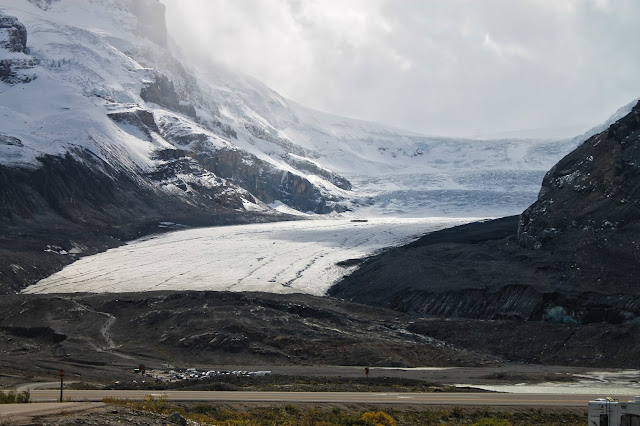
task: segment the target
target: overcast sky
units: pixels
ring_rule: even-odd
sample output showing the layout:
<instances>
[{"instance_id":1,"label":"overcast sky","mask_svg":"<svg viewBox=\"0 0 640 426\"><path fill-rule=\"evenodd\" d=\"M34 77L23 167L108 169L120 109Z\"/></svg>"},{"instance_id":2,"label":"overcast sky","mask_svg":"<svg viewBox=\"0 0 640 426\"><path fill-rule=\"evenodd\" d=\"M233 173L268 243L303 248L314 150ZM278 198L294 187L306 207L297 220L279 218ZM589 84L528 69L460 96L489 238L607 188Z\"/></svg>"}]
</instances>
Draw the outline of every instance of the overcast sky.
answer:
<instances>
[{"instance_id":1,"label":"overcast sky","mask_svg":"<svg viewBox=\"0 0 640 426\"><path fill-rule=\"evenodd\" d=\"M170 35L186 54L210 58L257 78L284 96L307 106L341 115L378 122L430 135L463 136L500 136L515 132L522 136L572 136L602 122L618 108L640 97L640 0L239 0L161 0L167 7L167 21Z\"/></svg>"}]
</instances>

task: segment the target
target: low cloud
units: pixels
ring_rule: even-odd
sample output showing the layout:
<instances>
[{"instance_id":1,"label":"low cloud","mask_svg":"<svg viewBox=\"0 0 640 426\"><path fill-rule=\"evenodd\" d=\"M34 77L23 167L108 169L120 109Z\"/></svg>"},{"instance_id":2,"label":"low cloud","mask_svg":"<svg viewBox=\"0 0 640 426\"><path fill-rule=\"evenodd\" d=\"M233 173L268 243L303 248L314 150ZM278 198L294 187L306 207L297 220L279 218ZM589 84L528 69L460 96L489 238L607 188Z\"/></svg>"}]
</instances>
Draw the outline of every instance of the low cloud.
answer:
<instances>
[{"instance_id":1,"label":"low cloud","mask_svg":"<svg viewBox=\"0 0 640 426\"><path fill-rule=\"evenodd\" d=\"M640 67L640 25L640 2L633 0L533 0L516 2L509 0L400 0L162 0L167 6L167 17L170 34L183 51L193 57L219 62L259 79L283 95L308 106L337 114L384 123L422 133L455 136L498 135L514 131L522 135L572 135L602 122L619 107L640 96L640 81L635 74Z\"/></svg>"}]
</instances>

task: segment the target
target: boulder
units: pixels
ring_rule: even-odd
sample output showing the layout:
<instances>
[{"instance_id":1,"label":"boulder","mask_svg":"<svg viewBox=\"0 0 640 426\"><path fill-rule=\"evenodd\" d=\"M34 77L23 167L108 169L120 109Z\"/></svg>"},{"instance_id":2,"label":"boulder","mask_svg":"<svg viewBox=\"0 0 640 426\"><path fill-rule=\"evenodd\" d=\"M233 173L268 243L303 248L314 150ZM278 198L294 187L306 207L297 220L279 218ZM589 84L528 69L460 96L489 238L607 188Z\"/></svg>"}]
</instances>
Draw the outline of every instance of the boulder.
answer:
<instances>
[{"instance_id":1,"label":"boulder","mask_svg":"<svg viewBox=\"0 0 640 426\"><path fill-rule=\"evenodd\" d=\"M169 415L168 419L171 423L181 425L183 426L187 425L187 420L179 413L174 411Z\"/></svg>"}]
</instances>

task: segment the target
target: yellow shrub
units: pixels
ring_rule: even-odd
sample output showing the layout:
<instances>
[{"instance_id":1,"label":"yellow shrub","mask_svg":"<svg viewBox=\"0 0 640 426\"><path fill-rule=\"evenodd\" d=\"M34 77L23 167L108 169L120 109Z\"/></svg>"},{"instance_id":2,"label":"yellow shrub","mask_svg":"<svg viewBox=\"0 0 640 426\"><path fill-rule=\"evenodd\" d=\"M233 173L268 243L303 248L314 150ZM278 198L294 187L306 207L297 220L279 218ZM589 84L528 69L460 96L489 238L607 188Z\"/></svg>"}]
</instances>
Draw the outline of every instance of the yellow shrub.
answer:
<instances>
[{"instance_id":1,"label":"yellow shrub","mask_svg":"<svg viewBox=\"0 0 640 426\"><path fill-rule=\"evenodd\" d=\"M366 412L362 414L361 419L368 424L376 426L396 426L396 422L391 416L386 413L382 411L376 412Z\"/></svg>"}]
</instances>

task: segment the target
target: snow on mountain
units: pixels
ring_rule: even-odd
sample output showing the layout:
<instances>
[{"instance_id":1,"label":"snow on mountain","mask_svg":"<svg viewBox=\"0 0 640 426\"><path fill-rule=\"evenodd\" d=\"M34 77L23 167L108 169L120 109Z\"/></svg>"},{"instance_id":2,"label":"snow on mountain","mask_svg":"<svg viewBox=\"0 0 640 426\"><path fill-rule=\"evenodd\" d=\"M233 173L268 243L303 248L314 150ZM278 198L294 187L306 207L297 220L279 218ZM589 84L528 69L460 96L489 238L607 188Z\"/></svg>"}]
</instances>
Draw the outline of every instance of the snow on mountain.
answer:
<instances>
[{"instance_id":1,"label":"snow on mountain","mask_svg":"<svg viewBox=\"0 0 640 426\"><path fill-rule=\"evenodd\" d=\"M518 213L535 199L544 172L577 144L573 141L507 140L466 140L422 136L406 131L311 110L284 98L258 81L215 64L196 69L174 49L167 49L164 7L156 0L0 0L2 13L16 17L28 29L27 53L20 53L22 61L30 61L30 68L17 71L28 76L28 83L0 82L0 127L5 135L18 139L21 145L0 143L0 165L39 168L38 157L44 154L59 155L79 149L87 150L117 169L126 171L145 185L189 199L189 192L197 191L184 167L186 162L200 171L199 182L210 186L213 179L237 188L245 201L242 206L266 210L264 203L281 202L299 211L325 212L363 209L368 214L473 216ZM11 60L16 53L0 49L1 60Z\"/></svg>"}]
</instances>

